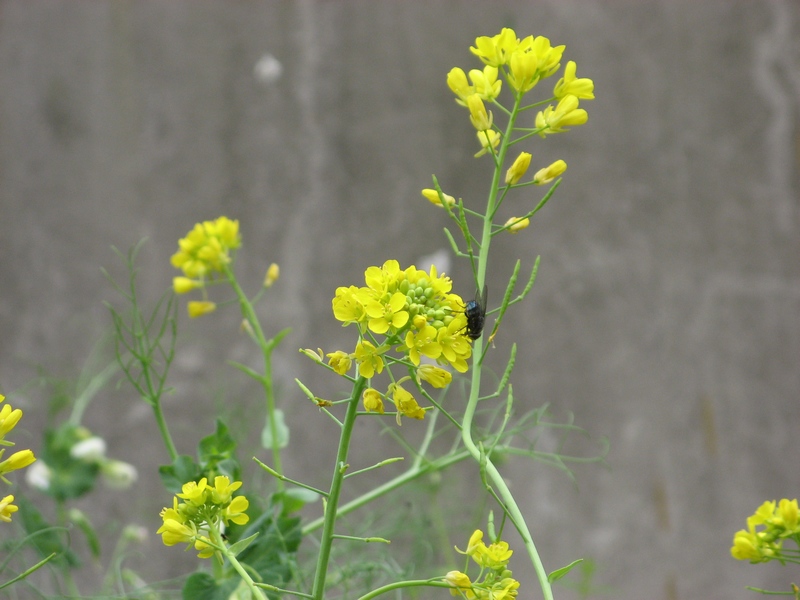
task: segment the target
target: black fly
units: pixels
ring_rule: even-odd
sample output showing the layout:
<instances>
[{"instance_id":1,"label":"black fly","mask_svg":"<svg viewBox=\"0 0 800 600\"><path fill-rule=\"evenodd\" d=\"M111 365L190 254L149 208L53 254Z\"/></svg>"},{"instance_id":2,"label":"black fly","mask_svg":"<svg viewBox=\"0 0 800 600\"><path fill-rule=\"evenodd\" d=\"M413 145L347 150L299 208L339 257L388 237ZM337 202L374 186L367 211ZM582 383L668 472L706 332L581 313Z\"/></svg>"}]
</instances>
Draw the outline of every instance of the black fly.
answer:
<instances>
[{"instance_id":1,"label":"black fly","mask_svg":"<svg viewBox=\"0 0 800 600\"><path fill-rule=\"evenodd\" d=\"M488 289L485 284L481 295L477 289L475 299L466 303L464 313L467 320L466 331L466 335L474 341L478 339L481 335L484 327L487 301L487 295Z\"/></svg>"}]
</instances>

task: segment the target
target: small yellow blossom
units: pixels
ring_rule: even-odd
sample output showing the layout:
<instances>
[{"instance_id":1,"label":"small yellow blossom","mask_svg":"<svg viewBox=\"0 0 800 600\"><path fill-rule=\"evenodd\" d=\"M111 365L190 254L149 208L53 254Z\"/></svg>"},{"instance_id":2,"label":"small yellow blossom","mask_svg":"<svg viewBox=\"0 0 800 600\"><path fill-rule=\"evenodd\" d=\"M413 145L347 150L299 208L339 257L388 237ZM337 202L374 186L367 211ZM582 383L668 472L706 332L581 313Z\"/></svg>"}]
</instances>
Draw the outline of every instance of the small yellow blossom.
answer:
<instances>
[{"instance_id":1,"label":"small yellow blossom","mask_svg":"<svg viewBox=\"0 0 800 600\"><path fill-rule=\"evenodd\" d=\"M182 485L182 493L176 495L176 496L185 500L189 503L198 506L204 504L206 500L209 487L207 483L207 478L203 477L199 482L190 481Z\"/></svg>"},{"instance_id":2,"label":"small yellow blossom","mask_svg":"<svg viewBox=\"0 0 800 600\"><path fill-rule=\"evenodd\" d=\"M328 363L338 375L346 375L350 369L352 362L350 355L342 351L336 351L326 355L329 359Z\"/></svg>"},{"instance_id":3,"label":"small yellow blossom","mask_svg":"<svg viewBox=\"0 0 800 600\"><path fill-rule=\"evenodd\" d=\"M470 120L476 130L480 132L490 130L492 127L493 120L491 111L487 112L483 101L478 94L473 94L466 99L467 105L470 112Z\"/></svg>"},{"instance_id":4,"label":"small yellow blossom","mask_svg":"<svg viewBox=\"0 0 800 600\"><path fill-rule=\"evenodd\" d=\"M227 476L216 476L214 482L214 487L210 488L211 494L210 498L213 503L219 505L227 504L231 499L233 492L240 488L243 482L237 481L232 484Z\"/></svg>"},{"instance_id":5,"label":"small yellow blossom","mask_svg":"<svg viewBox=\"0 0 800 600\"><path fill-rule=\"evenodd\" d=\"M204 536L199 536L195 539L194 546L195 550L199 551L198 558L209 558L215 554L216 550L210 543L210 540Z\"/></svg>"},{"instance_id":6,"label":"small yellow blossom","mask_svg":"<svg viewBox=\"0 0 800 600\"><path fill-rule=\"evenodd\" d=\"M380 414L384 414L384 406L380 392L373 388L367 388L364 392L362 398L363 406L367 412L376 412Z\"/></svg>"},{"instance_id":7,"label":"small yellow blossom","mask_svg":"<svg viewBox=\"0 0 800 600\"><path fill-rule=\"evenodd\" d=\"M399 329L403 327L409 320L409 313L404 310L407 301L404 293L397 291L390 296L388 301L382 302L375 300L367 302L364 307L369 318L368 325L369 329L375 333L380 334L385 334L390 328Z\"/></svg>"},{"instance_id":8,"label":"small yellow blossom","mask_svg":"<svg viewBox=\"0 0 800 600\"><path fill-rule=\"evenodd\" d=\"M0 463L0 477L12 471L18 470L26 467L33 463L36 459L33 452L29 449L16 452L7 459L1 462Z\"/></svg>"},{"instance_id":9,"label":"small yellow blossom","mask_svg":"<svg viewBox=\"0 0 800 600\"><path fill-rule=\"evenodd\" d=\"M775 523L784 529L785 533L781 534L782 537L791 535L800 532L800 527L798 526L799 516L798 503L797 499L790 500L786 499L781 499L776 510L774 519Z\"/></svg>"},{"instance_id":10,"label":"small yellow blossom","mask_svg":"<svg viewBox=\"0 0 800 600\"><path fill-rule=\"evenodd\" d=\"M441 346L442 350L441 358L445 360L460 373L464 373L469 369L466 361L471 355L472 348L468 339L463 334L466 327L466 320L462 314L455 318L444 328L439 328L437 336L437 343Z\"/></svg>"},{"instance_id":11,"label":"small yellow blossom","mask_svg":"<svg viewBox=\"0 0 800 600\"><path fill-rule=\"evenodd\" d=\"M425 381L434 387L440 389L446 387L452 380L452 376L450 372L435 366L427 364L424 364L419 366L416 372L418 381Z\"/></svg>"},{"instance_id":12,"label":"small yellow blossom","mask_svg":"<svg viewBox=\"0 0 800 600\"><path fill-rule=\"evenodd\" d=\"M525 93L534 87L539 81L552 75L558 70L565 46L563 45L552 47L549 39L543 36L526 38L512 54L509 63L510 68L509 79L509 85L520 93Z\"/></svg>"},{"instance_id":13,"label":"small yellow blossom","mask_svg":"<svg viewBox=\"0 0 800 600\"><path fill-rule=\"evenodd\" d=\"M530 218L511 217L504 225L510 233L515 234L522 230L526 228L530 225Z\"/></svg>"},{"instance_id":14,"label":"small yellow blossom","mask_svg":"<svg viewBox=\"0 0 800 600\"><path fill-rule=\"evenodd\" d=\"M568 131L567 127L580 125L586 123L588 119L588 113L583 109L579 109L579 101L577 97L573 95L568 95L559 101L555 108L551 105L544 110L538 113L535 120L535 125L538 130L538 134L544 139L546 135Z\"/></svg>"},{"instance_id":15,"label":"small yellow blossom","mask_svg":"<svg viewBox=\"0 0 800 600\"><path fill-rule=\"evenodd\" d=\"M263 284L265 288L269 288L279 279L280 273L280 269L278 263L271 263L266 273L264 282Z\"/></svg>"},{"instance_id":16,"label":"small yellow blossom","mask_svg":"<svg viewBox=\"0 0 800 600\"><path fill-rule=\"evenodd\" d=\"M188 526L175 519L166 518L163 523L156 533L162 535L162 541L167 547L181 543L192 543L196 535L196 531L193 526Z\"/></svg>"},{"instance_id":17,"label":"small yellow blossom","mask_svg":"<svg viewBox=\"0 0 800 600\"><path fill-rule=\"evenodd\" d=\"M0 410L0 440L2 440L16 425L23 416L23 411L20 409L14 409L8 404L4 404ZM3 402L4 397L0 395L0 402Z\"/></svg>"},{"instance_id":18,"label":"small yellow blossom","mask_svg":"<svg viewBox=\"0 0 800 600\"><path fill-rule=\"evenodd\" d=\"M415 331L408 330L405 339L405 344L408 351L409 358L414 365L420 365L421 355L434 359L438 359L442 352L442 347L437 341L438 330L434 327L426 324L422 329Z\"/></svg>"},{"instance_id":19,"label":"small yellow blossom","mask_svg":"<svg viewBox=\"0 0 800 600\"><path fill-rule=\"evenodd\" d=\"M358 294L359 290L356 286L336 288L335 296L332 301L333 312L336 319L344 322L344 324L363 322L367 318L363 303L360 299Z\"/></svg>"},{"instance_id":20,"label":"small yellow blossom","mask_svg":"<svg viewBox=\"0 0 800 600\"><path fill-rule=\"evenodd\" d=\"M469 76L474 85L474 92L480 96L482 100L490 102L499 96L503 82L497 79L499 71L497 67L486 65L483 70L473 69L469 71Z\"/></svg>"},{"instance_id":21,"label":"small yellow blossom","mask_svg":"<svg viewBox=\"0 0 800 600\"><path fill-rule=\"evenodd\" d=\"M557 160L550 165L537 171L533 178L533 183L537 185L543 185L549 183L564 173L568 167L564 160Z\"/></svg>"},{"instance_id":22,"label":"small yellow blossom","mask_svg":"<svg viewBox=\"0 0 800 600\"><path fill-rule=\"evenodd\" d=\"M354 356L358 364L359 374L363 377L368 378L372 378L376 372L379 374L383 371L384 363L377 348L369 341L364 340L356 344Z\"/></svg>"},{"instance_id":23,"label":"small yellow blossom","mask_svg":"<svg viewBox=\"0 0 800 600\"><path fill-rule=\"evenodd\" d=\"M482 147L482 149L473 156L477 158L485 154L490 152L490 149L497 149L501 139L501 134L494 130L488 130L486 131L478 131L477 134L478 140Z\"/></svg>"},{"instance_id":24,"label":"small yellow blossom","mask_svg":"<svg viewBox=\"0 0 800 600\"><path fill-rule=\"evenodd\" d=\"M8 495L0 500L0 521L7 522L11 522L11 515L19 510L18 506L11 504L14 500L14 495Z\"/></svg>"},{"instance_id":25,"label":"small yellow blossom","mask_svg":"<svg viewBox=\"0 0 800 600\"><path fill-rule=\"evenodd\" d=\"M593 91L594 87L593 80L586 78L576 78L576 63L569 60L565 68L564 76L556 84L554 88L554 95L558 100L568 95L573 95L578 98L587 100L595 98Z\"/></svg>"},{"instance_id":26,"label":"small yellow blossom","mask_svg":"<svg viewBox=\"0 0 800 600\"><path fill-rule=\"evenodd\" d=\"M448 73L446 81L448 86L451 90L458 98L457 102L465 106L466 104L466 98L475 93L474 86L469 85L466 75L462 69L457 67L455 67Z\"/></svg>"},{"instance_id":27,"label":"small yellow blossom","mask_svg":"<svg viewBox=\"0 0 800 600\"><path fill-rule=\"evenodd\" d=\"M513 29L507 28L503 28L500 33L492 37L487 36L483 36L476 38L475 47L471 47L470 51L477 56L486 64L495 67L508 64L512 53L519 47L520 43Z\"/></svg>"},{"instance_id":28,"label":"small yellow blossom","mask_svg":"<svg viewBox=\"0 0 800 600\"><path fill-rule=\"evenodd\" d=\"M420 420L424 419L425 414L425 410L419 406L412 394L400 386L393 383L390 387L392 391L392 398L398 411L397 416L397 423L400 424L400 419L401 415Z\"/></svg>"},{"instance_id":29,"label":"small yellow blossom","mask_svg":"<svg viewBox=\"0 0 800 600\"><path fill-rule=\"evenodd\" d=\"M190 301L187 306L189 318L195 318L214 312L217 307L216 303L209 301Z\"/></svg>"},{"instance_id":30,"label":"small yellow blossom","mask_svg":"<svg viewBox=\"0 0 800 600\"><path fill-rule=\"evenodd\" d=\"M423 189L421 193L423 197L424 197L428 200L433 204L437 206L443 206L442 200L449 206L455 206L456 202L455 197L442 193L441 199L438 192L438 191L434 189Z\"/></svg>"},{"instance_id":31,"label":"small yellow blossom","mask_svg":"<svg viewBox=\"0 0 800 600\"><path fill-rule=\"evenodd\" d=\"M176 294L184 294L201 287L204 285L203 281L181 276L173 277L173 289Z\"/></svg>"},{"instance_id":32,"label":"small yellow blossom","mask_svg":"<svg viewBox=\"0 0 800 600\"><path fill-rule=\"evenodd\" d=\"M524 176L528 169L531 161L532 155L526 152L521 152L509 169L507 171L505 179L506 184L511 185L516 184Z\"/></svg>"},{"instance_id":33,"label":"small yellow blossom","mask_svg":"<svg viewBox=\"0 0 800 600\"><path fill-rule=\"evenodd\" d=\"M245 514L245 512L249 506L249 501L243 496L236 496L226 508L223 517L226 523L230 521L238 525L243 525L249 521L249 516Z\"/></svg>"},{"instance_id":34,"label":"small yellow blossom","mask_svg":"<svg viewBox=\"0 0 800 600\"><path fill-rule=\"evenodd\" d=\"M445 581L455 588L450 590L451 595L465 597L471 600L476 598L475 594L472 590L472 583L469 577L465 573L458 571L449 571L445 577Z\"/></svg>"}]
</instances>

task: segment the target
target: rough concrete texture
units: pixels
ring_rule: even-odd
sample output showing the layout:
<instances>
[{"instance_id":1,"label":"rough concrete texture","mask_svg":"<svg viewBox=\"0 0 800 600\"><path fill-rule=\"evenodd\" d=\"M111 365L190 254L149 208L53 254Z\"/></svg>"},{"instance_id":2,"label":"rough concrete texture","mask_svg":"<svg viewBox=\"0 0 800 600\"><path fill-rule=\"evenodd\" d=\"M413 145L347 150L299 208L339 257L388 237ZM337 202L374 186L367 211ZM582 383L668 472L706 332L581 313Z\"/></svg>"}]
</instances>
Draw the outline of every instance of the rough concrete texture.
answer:
<instances>
[{"instance_id":1,"label":"rough concrete texture","mask_svg":"<svg viewBox=\"0 0 800 600\"><path fill-rule=\"evenodd\" d=\"M578 466L575 484L554 468L516 461L507 466L549 570L584 556L596 564L597 597L716 600L751 597L744 584L785 590L798 571L740 564L728 555L732 535L763 500L799 496L797 439L800 417L800 277L797 188L800 75L800 5L791 1L505 2L119 2L14 0L0 4L0 384L7 396L32 383L36 364L65 377L76 374L111 321L102 300L117 301L99 268L124 276L110 246L126 249L146 235L140 277L144 298L155 300L174 275L167 258L193 222L223 214L240 220L245 244L238 268L256 287L270 261L280 263L283 277L260 312L269 331L292 326L275 368L293 435L287 472L308 474L322 486L332 459L331 424L304 401L292 382L296 376L334 394L328 379L295 351L299 347L335 348L352 342L330 315L330 299L337 285L360 284L364 268L392 257L407 265L448 246L441 230L448 221L418 195L434 172L448 193L481 203L487 187L487 164L473 160L474 132L444 83L451 66L476 67L468 48L477 35L492 35L505 25L567 45L566 57L597 84L588 125L532 145L536 166L563 157L570 167L556 197L524 234L498 239L490 268L491 300L496 302L517 256L526 268L541 254L539 277L530 299L511 313L489 362L500 369L513 340L521 345L513 383L521 410L549 403L560 420L570 414L590 435L586 454L603 435L609 439L608 467ZM223 361L258 362L251 346L238 334L235 310L202 321L181 320L182 342L166 409L186 453L198 432L209 432L215 401L243 425L260 412L257 391ZM110 455L131 460L141 472L140 497L105 494L81 506L124 521L133 513L153 532L166 499L153 473L165 459L149 410L125 386L110 388L92 406L85 423L110 441ZM152 534L146 552L159 558L149 576L163 579L186 572L192 555L164 547ZM16 402L26 409L28 441L37 448L37 427L45 423L45 393L35 388ZM269 84L254 77L254 66L269 53L282 64L282 77ZM468 265L456 261L450 270L459 292L470 296ZM516 568L528 598L539 597L520 553ZM463 513L467 519L482 493L474 486ZM380 457L398 452L384 435ZM557 588L557 598L578 598L575 590Z\"/></svg>"}]
</instances>

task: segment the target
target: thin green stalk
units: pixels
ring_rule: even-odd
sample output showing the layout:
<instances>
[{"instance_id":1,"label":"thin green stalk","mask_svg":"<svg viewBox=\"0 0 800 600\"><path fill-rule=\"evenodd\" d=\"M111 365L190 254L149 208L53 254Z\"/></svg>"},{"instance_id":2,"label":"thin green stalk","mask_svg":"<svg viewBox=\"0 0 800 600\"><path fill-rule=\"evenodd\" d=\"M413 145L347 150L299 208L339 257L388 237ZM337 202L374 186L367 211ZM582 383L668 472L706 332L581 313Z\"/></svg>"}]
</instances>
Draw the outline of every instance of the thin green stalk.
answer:
<instances>
[{"instance_id":1,"label":"thin green stalk","mask_svg":"<svg viewBox=\"0 0 800 600\"><path fill-rule=\"evenodd\" d=\"M503 478L490 459L477 447L472 438L472 426L480 394L483 347L483 339L478 337L473 346L473 367L469 399L464 415L462 433L463 443L475 460L484 466L487 475L497 489L511 518L518 530L527 549L542 590L545 600L553 600L552 590L545 570L523 515ZM499 189L500 176L519 109L520 97L517 96L499 150L484 217L481 240L477 264L477 289L482 289L485 282L489 251L492 235L492 219Z\"/></svg>"},{"instance_id":2,"label":"thin green stalk","mask_svg":"<svg viewBox=\"0 0 800 600\"><path fill-rule=\"evenodd\" d=\"M316 600L322 600L323 598L328 566L333 540L339 500L346 470L348 466L347 461L350 443L357 414L359 400L367 383L367 379L359 376L354 385L342 427L334 471L329 494L325 508L325 514L322 534L311 596Z\"/></svg>"},{"instance_id":3,"label":"thin green stalk","mask_svg":"<svg viewBox=\"0 0 800 600\"><path fill-rule=\"evenodd\" d=\"M224 272L238 299L243 316L252 329L253 333L262 352L264 363L264 374L258 378L264 390L266 403L266 411L271 434L273 465L275 470L279 473L283 473L274 393L272 382L271 354L274 347L266 338L252 304L238 283L233 273L226 264ZM277 483L279 492L284 489L284 482L279 478Z\"/></svg>"},{"instance_id":4,"label":"thin green stalk","mask_svg":"<svg viewBox=\"0 0 800 600\"><path fill-rule=\"evenodd\" d=\"M157 423L164 443L170 456L170 463L174 462L178 458L179 454L170 434L163 412L160 401L157 399L152 405L154 416Z\"/></svg>"},{"instance_id":5,"label":"thin green stalk","mask_svg":"<svg viewBox=\"0 0 800 600\"><path fill-rule=\"evenodd\" d=\"M254 581L247 571L230 551L215 527L211 526L209 531L211 542L218 548L224 549L224 555L248 587L253 597L259 600L267 600L267 596L256 586Z\"/></svg>"}]
</instances>

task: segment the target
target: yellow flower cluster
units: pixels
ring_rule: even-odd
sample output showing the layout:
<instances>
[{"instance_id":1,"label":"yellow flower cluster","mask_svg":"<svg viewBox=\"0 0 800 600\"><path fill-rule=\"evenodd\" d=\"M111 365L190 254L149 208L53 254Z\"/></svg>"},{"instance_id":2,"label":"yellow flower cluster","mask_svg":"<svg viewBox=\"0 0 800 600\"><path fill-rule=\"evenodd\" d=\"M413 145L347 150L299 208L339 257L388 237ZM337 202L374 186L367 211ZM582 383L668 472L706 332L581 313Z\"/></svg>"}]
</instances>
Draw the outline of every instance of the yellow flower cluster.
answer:
<instances>
[{"instance_id":1,"label":"yellow flower cluster","mask_svg":"<svg viewBox=\"0 0 800 600\"><path fill-rule=\"evenodd\" d=\"M471 581L468 575L460 571L449 571L444 579L454 589L450 590L452 595L471 600L508 600L517 597L520 583L512 577L512 572L506 567L513 552L508 546L508 542L498 541L487 546L483 541L483 534L482 530L476 530L471 537L466 551L456 550L471 557L481 568L486 577L481 581Z\"/></svg>"},{"instance_id":2,"label":"yellow flower cluster","mask_svg":"<svg viewBox=\"0 0 800 600\"><path fill-rule=\"evenodd\" d=\"M764 502L747 520L747 530L741 530L735 533L731 550L732 557L739 560L750 560L751 563L766 562L773 559L783 560L782 545L785 539L792 539L800 548L800 520L797 499L790 500L784 498L778 503L771 501Z\"/></svg>"},{"instance_id":3,"label":"yellow flower cluster","mask_svg":"<svg viewBox=\"0 0 800 600\"><path fill-rule=\"evenodd\" d=\"M0 461L0 479L9 485L11 483L5 476L7 473L27 467L36 460L34 454L30 449L14 452L9 458ZM14 409L8 404L4 404L0 410L0 446L14 446L13 442L5 440L5 436L12 431L23 416L23 412L19 409ZM14 503L14 495L8 495L0 499L0 521L11 522L11 515L19 509ZM0 395L0 403L4 402L6 396ZM0 452L0 460L5 452L4 447Z\"/></svg>"},{"instance_id":4,"label":"yellow flower cluster","mask_svg":"<svg viewBox=\"0 0 800 600\"><path fill-rule=\"evenodd\" d=\"M237 249L241 244L238 221L223 216L214 220L195 224L194 228L183 238L178 241L179 249L171 258L171 263L174 267L182 270L185 275L173 278L173 288L176 294L183 294L199 288L203 289L204 297L202 301L189 301L188 306L189 316L193 318L213 312L217 305L205 298L205 279L217 273L222 273L231 262L231 250Z\"/></svg>"},{"instance_id":5,"label":"yellow flower cluster","mask_svg":"<svg viewBox=\"0 0 800 600\"><path fill-rule=\"evenodd\" d=\"M447 85L456 96L456 102L468 108L471 122L478 132L478 137L483 149L476 156L486 153L497 145L500 135L493 127L492 112L486 110L484 102L496 103L502 87L501 74L506 81L517 99L532 89L542 80L555 74L560 67L565 45L552 46L550 40L543 36L529 36L519 40L513 29L505 28L495 36L480 36L470 49L485 65L483 70L474 69L469 71L469 77L458 67L452 69L447 76ZM569 60L564 71L564 76L554 85L553 96L558 102L556 106L548 106L535 117L535 125L540 136L566 131L568 127L583 124L588 120L588 115L584 109L579 108L579 100L594 99L594 85L591 79L576 77L576 62Z\"/></svg>"},{"instance_id":6,"label":"yellow flower cluster","mask_svg":"<svg viewBox=\"0 0 800 600\"><path fill-rule=\"evenodd\" d=\"M209 485L206 477L197 482L192 481L182 485L182 492L174 497L172 508L165 507L160 513L163 523L156 533L162 535L163 544L170 546L181 543L193 544L200 558L209 558L217 551L208 534L211 528L218 532L221 523L227 524L231 522L241 525L247 523L249 519L245 512L249 506L249 501L243 496L234 497L233 493L241 486L242 482L231 483L227 476L216 476L213 487Z\"/></svg>"},{"instance_id":7,"label":"yellow flower cluster","mask_svg":"<svg viewBox=\"0 0 800 600\"><path fill-rule=\"evenodd\" d=\"M441 365L448 365L462 373L467 371L472 350L470 338L465 335L467 322L464 312L465 306L461 297L452 292L452 281L432 267L428 273L413 266L401 270L397 260L388 260L381 267L371 266L365 271L365 287L338 287L332 302L333 315L345 325L356 324L359 330L359 339L352 353L339 350L327 354L329 366L340 375L347 375L355 361L360 376L370 379L383 372L387 362L402 362L411 368L417 383L426 382L436 388L445 388L453 377L447 370L430 364L422 364L423 357L437 361ZM366 411L384 414L384 398L394 403L399 423L400 415L423 420L425 411L402 385L409 377L392 382L385 395L370 386L361 397ZM322 352L305 350L306 355L322 363ZM387 358L387 353L393 349L402 355L398 358Z\"/></svg>"}]
</instances>

